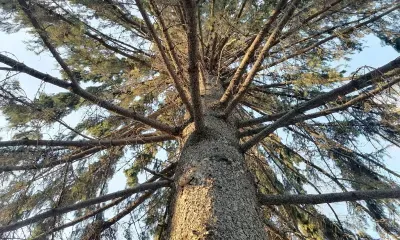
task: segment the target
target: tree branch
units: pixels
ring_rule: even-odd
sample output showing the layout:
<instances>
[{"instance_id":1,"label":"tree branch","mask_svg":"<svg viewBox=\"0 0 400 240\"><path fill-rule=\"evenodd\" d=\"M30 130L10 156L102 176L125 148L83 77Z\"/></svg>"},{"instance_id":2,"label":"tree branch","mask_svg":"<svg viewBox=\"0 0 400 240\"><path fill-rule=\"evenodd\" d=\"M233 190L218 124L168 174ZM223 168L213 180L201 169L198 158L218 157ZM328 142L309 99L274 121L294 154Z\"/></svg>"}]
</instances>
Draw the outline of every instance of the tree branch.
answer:
<instances>
[{"instance_id":1,"label":"tree branch","mask_svg":"<svg viewBox=\"0 0 400 240\"><path fill-rule=\"evenodd\" d=\"M69 163L82 158L88 155L93 154L106 148L104 147L94 147L82 151L73 155L70 155L57 160L52 161L43 163L29 164L21 165L17 166L13 165L11 166L3 165L5 166L0 165L0 173L3 172L16 171L31 170L35 170L52 167L58 165L65 163Z\"/></svg>"},{"instance_id":2,"label":"tree branch","mask_svg":"<svg viewBox=\"0 0 400 240\"><path fill-rule=\"evenodd\" d=\"M68 227L73 226L78 223L90 218L118 204L128 197L129 196L124 196L114 200L110 203L103 206L85 215L75 219L74 220L62 225L55 227L44 233L43 233L36 237L31 239L32 240L39 240L48 235L57 231L59 231Z\"/></svg>"},{"instance_id":3,"label":"tree branch","mask_svg":"<svg viewBox=\"0 0 400 240\"><path fill-rule=\"evenodd\" d=\"M42 111L44 110L36 106L32 103L26 101L22 99L20 99L11 92L7 90L0 86L0 90L10 96L7 96L0 94L0 96L6 99L13 101L18 102L27 106L30 108L40 112L44 112ZM87 139L93 140L94 139L90 137L83 134L75 129L71 127L62 120L54 116L51 116L52 119L68 129L76 134L81 136Z\"/></svg>"},{"instance_id":4,"label":"tree branch","mask_svg":"<svg viewBox=\"0 0 400 240\"><path fill-rule=\"evenodd\" d=\"M164 48L155 30L151 21L142 4L141 0L135 0L137 7L143 18L160 53L163 60L167 69L168 73L173 80L176 88L181 99L187 109L191 114L193 117L193 110L191 104L190 106L189 98L187 92L187 90L183 87L182 83L183 79L180 79L174 70L171 63L168 58L164 50Z\"/></svg>"},{"instance_id":5,"label":"tree branch","mask_svg":"<svg viewBox=\"0 0 400 240\"><path fill-rule=\"evenodd\" d=\"M384 90L388 89L394 85L400 82L400 78L396 78L391 81L383 86L379 86L373 90L359 95L346 102L343 104L336 107L329 108L322 111L301 116L294 118L292 122L290 123L292 124L319 117L328 115L337 112L345 110L350 107L357 103L372 97L381 92Z\"/></svg>"},{"instance_id":6,"label":"tree branch","mask_svg":"<svg viewBox=\"0 0 400 240\"><path fill-rule=\"evenodd\" d=\"M129 195L147 190L155 190L162 187L166 187L170 185L170 181L164 180L163 181L159 181L151 183L147 183L141 184L135 187L119 191L109 194L94 198L64 207L59 208L55 208L32 217L9 225L0 227L0 234L5 232L12 231L36 222L43 220L47 218L56 216L86 207L103 202L128 195Z\"/></svg>"},{"instance_id":7,"label":"tree branch","mask_svg":"<svg viewBox=\"0 0 400 240\"><path fill-rule=\"evenodd\" d=\"M339 96L343 96L347 94L361 89L373 84L373 80L381 76L387 72L400 67L400 57L399 57L385 65L358 78L358 79L350 81L349 83L318 96L312 99L301 104L297 107L285 113L285 114L272 124L259 133L247 142L242 145L243 151L246 151L278 128L286 124L292 120L296 116L306 111L322 105L330 101L335 99Z\"/></svg>"},{"instance_id":8,"label":"tree branch","mask_svg":"<svg viewBox=\"0 0 400 240\"><path fill-rule=\"evenodd\" d=\"M127 116L121 113L125 112L125 114L129 112L132 118L136 118L136 120L140 121L160 130L171 134L175 131L168 126L166 126L158 122L140 115L132 111L130 111L114 105L86 91L80 87L78 81L76 80L74 75L65 62L61 57L48 38L46 31L41 27L39 23L33 15L30 9L25 0L18 0L19 3L22 9L25 13L48 49L59 64L66 73L72 83L69 88L75 93L80 96L90 101L95 103L101 107L103 107L111 111L113 111L125 116ZM160 129L160 127L164 129Z\"/></svg>"},{"instance_id":9,"label":"tree branch","mask_svg":"<svg viewBox=\"0 0 400 240\"><path fill-rule=\"evenodd\" d=\"M24 12L30 21L32 25L36 31L39 35L45 45L49 50L55 59L59 64L65 72L70 80L71 80L72 84L78 86L79 84L73 73L52 44L51 43L47 35L47 32L41 27L39 23L33 15L31 9L25 0L18 0L18 2Z\"/></svg>"},{"instance_id":10,"label":"tree branch","mask_svg":"<svg viewBox=\"0 0 400 240\"><path fill-rule=\"evenodd\" d=\"M340 3L344 0L338 0L327 5L319 11L309 16L305 19L300 21L300 24L288 30L287 32L283 33L281 37L275 41L272 45L275 46L283 40L286 39L299 31L304 29L304 27L308 26L312 29L314 28L310 25L310 21L319 16L316 20L311 23L316 23L319 21L323 20L326 15L331 15L335 13L348 6L348 3L335 10L330 8L336 7L335 6ZM281 48L284 49L302 42L309 39L316 39L316 37L321 35L324 33L332 31L340 27L343 27L359 21L368 18L368 16L360 18L354 21L347 22L333 27L330 27L321 32L316 33L309 37L304 38L296 42ZM298 12L300 13L304 12L304 8ZM275 52L271 52L272 55Z\"/></svg>"},{"instance_id":11,"label":"tree branch","mask_svg":"<svg viewBox=\"0 0 400 240\"><path fill-rule=\"evenodd\" d=\"M231 80L229 85L220 100L220 102L222 105L227 103L234 91L236 86L238 85L243 74L251 59L254 55L257 49L260 45L262 41L269 31L272 25L275 21L283 9L287 1L288 0L280 0L277 5L273 13L266 23L262 29L257 35L246 52L240 64L237 68L235 73Z\"/></svg>"},{"instance_id":12,"label":"tree branch","mask_svg":"<svg viewBox=\"0 0 400 240\"><path fill-rule=\"evenodd\" d=\"M87 214L81 217L77 218L72 221L57 227L53 228L46 232L41 234L32 240L38 240L45 236L46 236L52 233L63 229L74 225L85 220L98 214L106 210L111 207L115 206L121 202L125 199L129 197L128 195L121 197L112 201L111 203L107 204L102 207L90 212ZM149 197L154 191L155 190L153 190L143 194L143 195L138 198L125 209L132 207L130 206L135 205L136 207L141 204L141 201L139 204L139 199L143 198L145 196ZM176 165L174 162L173 164L172 164L168 166L159 173L161 175L170 173L170 171L174 169ZM160 177L158 176L154 176L147 180L146 183L150 183L155 181ZM116 219L116 216L103 223L103 226L112 222ZM120 212L117 216L121 214L123 212ZM110 226L112 225L108 225L108 227Z\"/></svg>"},{"instance_id":13,"label":"tree branch","mask_svg":"<svg viewBox=\"0 0 400 240\"><path fill-rule=\"evenodd\" d=\"M202 105L200 93L199 76L199 69L197 65L198 61L198 51L197 24L197 4L195 0L184 0L183 3L185 9L186 17L187 30L188 42L188 70L190 86L190 90L192 102L193 110L193 116L195 125L195 129L201 133L204 129L204 123Z\"/></svg>"},{"instance_id":14,"label":"tree branch","mask_svg":"<svg viewBox=\"0 0 400 240\"><path fill-rule=\"evenodd\" d=\"M93 34L90 31L86 30L83 32L84 34L100 43L102 46L121 55L138 62L143 65L149 67L151 66L149 62L137 56L135 56L124 51L115 46L109 44L106 40L115 43L117 42L118 44L127 46L133 48L135 48L125 43L123 43L103 33L86 23L82 21L77 17L73 15L65 9L58 5L66 14L71 16L74 20L82 24L89 29L95 32L100 36ZM34 3L34 4L50 14L57 17L63 21L73 26L76 25L73 20L68 19L67 17L62 15L51 9L46 8L46 7L39 3ZM124 47L125 50L132 51L126 47ZM134 49L137 50L139 49Z\"/></svg>"},{"instance_id":15,"label":"tree branch","mask_svg":"<svg viewBox=\"0 0 400 240\"><path fill-rule=\"evenodd\" d=\"M167 180L171 182L172 182L174 181L170 178L166 176L161 173L159 173L150 169L146 167L143 167L144 170L148 172L157 177L159 177L165 180Z\"/></svg>"},{"instance_id":16,"label":"tree branch","mask_svg":"<svg viewBox=\"0 0 400 240\"><path fill-rule=\"evenodd\" d=\"M132 16L127 16L127 14L120 8L121 4L120 6L116 6L116 2L115 4L113 0L105 0L113 9L116 13L120 15L120 19L121 19L132 26L132 28L147 37L149 34L149 29L146 29L146 27L142 22L138 22L133 19Z\"/></svg>"},{"instance_id":17,"label":"tree branch","mask_svg":"<svg viewBox=\"0 0 400 240\"><path fill-rule=\"evenodd\" d=\"M72 84L54 77L44 73L38 71L34 69L29 67L22 63L14 60L0 53L0 62L11 67L14 71L22 72L34 77L43 81L68 90L72 87Z\"/></svg>"},{"instance_id":18,"label":"tree branch","mask_svg":"<svg viewBox=\"0 0 400 240\"><path fill-rule=\"evenodd\" d=\"M115 146L132 145L151 143L175 139L175 137L170 135L164 135L154 136L154 134L145 135L127 138L117 139L112 139L90 140L73 141L53 140L31 140L27 139L7 141L0 141L0 147L23 146L65 146L72 147L105 146Z\"/></svg>"},{"instance_id":19,"label":"tree branch","mask_svg":"<svg viewBox=\"0 0 400 240\"><path fill-rule=\"evenodd\" d=\"M134 119L154 128L159 130L173 135L177 135L176 129L153 119L146 117L135 112L121 107L113 104L90 93L77 86L49 75L41 72L29 67L22 63L14 60L0 53L0 62L5 64L11 67L17 71L25 73L38 79L43 81L65 89L70 91L83 98L99 106L123 116Z\"/></svg>"},{"instance_id":20,"label":"tree branch","mask_svg":"<svg viewBox=\"0 0 400 240\"><path fill-rule=\"evenodd\" d=\"M400 78L395 78L388 83L377 87L375 89L365 93L363 93L355 97L341 105L323 110L319 112L309 114L296 117L287 123L291 125L293 124L320 117L330 115L330 114L345 110L350 107L357 103L372 97L384 90L388 89L394 85L400 82ZM267 127L265 126L259 127L240 132L239 135L240 138L252 135L260 132Z\"/></svg>"},{"instance_id":21,"label":"tree branch","mask_svg":"<svg viewBox=\"0 0 400 240\"><path fill-rule=\"evenodd\" d=\"M181 63L178 56L177 52L175 51L175 47L171 38L170 34L168 33L168 29L164 21L162 14L158 8L157 9L157 4L152 0L149 2L153 10L162 29L162 32L165 40L167 44L168 50L172 58L174 64L177 70L177 75L180 77L181 81L184 79L183 73L184 71Z\"/></svg>"},{"instance_id":22,"label":"tree branch","mask_svg":"<svg viewBox=\"0 0 400 240\"><path fill-rule=\"evenodd\" d=\"M15 69L7 67L0 67L0 71L17 71Z\"/></svg>"},{"instance_id":23,"label":"tree branch","mask_svg":"<svg viewBox=\"0 0 400 240\"><path fill-rule=\"evenodd\" d=\"M151 196L155 191L156 190L153 190L146 192L133 201L124 209L116 215L110 219L103 223L102 223L100 231L102 231L101 232L110 227L118 221L125 216L130 213Z\"/></svg>"},{"instance_id":24,"label":"tree branch","mask_svg":"<svg viewBox=\"0 0 400 240\"><path fill-rule=\"evenodd\" d=\"M293 0L290 7L287 10L269 37L258 56L254 64L248 73L245 79L242 84L240 84L238 92L234 95L232 100L229 103L224 112L226 118L230 113L236 106L242 97L243 97L251 83L253 79L269 51L272 47L275 40L279 35L286 24L289 21L295 10L297 5L301 0Z\"/></svg>"},{"instance_id":25,"label":"tree branch","mask_svg":"<svg viewBox=\"0 0 400 240\"><path fill-rule=\"evenodd\" d=\"M137 198L132 202L124 209L116 215L105 222L102 223L100 230L101 232L105 230L110 227L122 218L133 211L135 209L153 194L155 190L152 190L142 194L141 196ZM147 182L153 181L159 177L166 178L167 178L167 182L172 180L167 176L173 174L169 174L170 170L174 168L176 164L173 164L163 170L157 175L161 175L159 176L155 175Z\"/></svg>"},{"instance_id":26,"label":"tree branch","mask_svg":"<svg viewBox=\"0 0 400 240\"><path fill-rule=\"evenodd\" d=\"M384 12L366 21L360 23L354 26L351 26L343 30L337 32L326 38L312 44L304 48L300 49L295 52L288 55L285 55L278 60L264 66L260 67L258 71L261 71L277 65L290 59L305 53L327 42L343 35L344 34L349 34L366 25L374 22L378 20L392 12L400 8L400 4L398 4Z\"/></svg>"},{"instance_id":27,"label":"tree branch","mask_svg":"<svg viewBox=\"0 0 400 240\"><path fill-rule=\"evenodd\" d=\"M267 195L261 194L258 196L259 200L262 205L277 205L300 204L318 204L338 202L349 201L369 200L376 199L396 198L400 198L400 188L396 188L392 189L374 190L357 191L353 191L338 193L315 194L297 195Z\"/></svg>"}]
</instances>

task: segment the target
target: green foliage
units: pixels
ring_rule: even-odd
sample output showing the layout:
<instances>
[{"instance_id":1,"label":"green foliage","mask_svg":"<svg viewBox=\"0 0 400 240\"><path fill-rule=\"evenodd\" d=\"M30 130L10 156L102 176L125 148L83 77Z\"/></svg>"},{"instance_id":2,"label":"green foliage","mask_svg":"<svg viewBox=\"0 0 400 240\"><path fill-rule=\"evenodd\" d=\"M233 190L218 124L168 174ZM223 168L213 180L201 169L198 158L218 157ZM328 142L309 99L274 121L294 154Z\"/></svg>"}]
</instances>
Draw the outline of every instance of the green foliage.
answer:
<instances>
[{"instance_id":1,"label":"green foliage","mask_svg":"<svg viewBox=\"0 0 400 240\"><path fill-rule=\"evenodd\" d=\"M143 168L143 167L147 167L154 159L156 154L157 154L158 150L156 146L151 144L146 144L143 149L138 152L132 165L128 168L124 170L124 173L127 179L127 185L131 187L132 187L138 184L138 175L142 172Z\"/></svg>"},{"instance_id":2,"label":"green foliage","mask_svg":"<svg viewBox=\"0 0 400 240\"><path fill-rule=\"evenodd\" d=\"M7 116L7 120L14 126L22 125L27 123L31 120L31 116L32 116L29 111L29 107L21 105L15 104L9 104L1 109L3 113L3 114Z\"/></svg>"},{"instance_id":3,"label":"green foliage","mask_svg":"<svg viewBox=\"0 0 400 240\"><path fill-rule=\"evenodd\" d=\"M1 110L12 127L16 127L25 125L30 122L35 120L42 121L47 124L54 123L56 119L59 119L66 116L78 108L78 106L80 103L80 97L75 95L71 93L62 93L64 92L52 95L42 94L38 96L40 97L34 99L33 102L28 105L14 102L10 102L10 103L1 107Z\"/></svg>"}]
</instances>

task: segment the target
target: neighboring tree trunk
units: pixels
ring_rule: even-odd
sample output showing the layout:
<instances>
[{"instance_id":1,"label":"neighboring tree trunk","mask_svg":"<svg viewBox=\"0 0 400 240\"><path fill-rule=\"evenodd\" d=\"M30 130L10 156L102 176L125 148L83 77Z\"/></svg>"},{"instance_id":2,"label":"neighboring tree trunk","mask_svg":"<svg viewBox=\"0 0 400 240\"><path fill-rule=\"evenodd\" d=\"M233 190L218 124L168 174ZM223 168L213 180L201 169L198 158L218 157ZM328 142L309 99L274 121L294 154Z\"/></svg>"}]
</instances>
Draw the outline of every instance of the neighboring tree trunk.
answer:
<instances>
[{"instance_id":1,"label":"neighboring tree trunk","mask_svg":"<svg viewBox=\"0 0 400 240\"><path fill-rule=\"evenodd\" d=\"M174 198L172 202L168 231L166 239L227 239L231 240L266 239L266 233L259 213L255 187L245 163L244 154L239 151L239 140L236 134L236 129L230 119L226 120L216 117L217 112L213 108L213 104L221 95L221 88L208 82L204 95L203 93L206 131L200 133L192 132L193 125L188 126L183 137L185 142L181 154L176 179Z\"/></svg>"}]
</instances>

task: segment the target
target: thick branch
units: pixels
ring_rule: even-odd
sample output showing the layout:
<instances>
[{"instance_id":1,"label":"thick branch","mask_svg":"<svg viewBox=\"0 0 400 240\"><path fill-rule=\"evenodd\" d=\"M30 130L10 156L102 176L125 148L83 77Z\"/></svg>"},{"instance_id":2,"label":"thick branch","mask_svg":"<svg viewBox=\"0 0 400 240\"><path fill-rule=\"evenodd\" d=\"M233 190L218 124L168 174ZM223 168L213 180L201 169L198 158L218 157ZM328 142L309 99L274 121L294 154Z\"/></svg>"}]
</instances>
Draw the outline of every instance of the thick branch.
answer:
<instances>
[{"instance_id":1,"label":"thick branch","mask_svg":"<svg viewBox=\"0 0 400 240\"><path fill-rule=\"evenodd\" d=\"M339 193L316 194L296 195L259 195L259 200L262 205L276 205L299 204L318 204L338 202L349 201L369 200L376 199L396 198L400 198L400 188L396 188L394 189L376 190L354 191Z\"/></svg>"},{"instance_id":2,"label":"thick branch","mask_svg":"<svg viewBox=\"0 0 400 240\"><path fill-rule=\"evenodd\" d=\"M165 180L152 183L145 183L132 188L130 188L102 196L84 201L64 207L60 208L55 208L32 217L12 224L6 226L0 227L0 233L2 233L15 230L28 225L45 219L49 217L52 217L90 206L96 204L107 201L124 196L129 195L147 190L154 190L163 187L169 186L170 182Z\"/></svg>"},{"instance_id":3,"label":"thick branch","mask_svg":"<svg viewBox=\"0 0 400 240\"><path fill-rule=\"evenodd\" d=\"M20 62L14 60L0 53L0 62L11 67L13 71L15 71L22 72L34 77L43 81L65 89L70 89L72 86L72 84L54 77L31 68Z\"/></svg>"},{"instance_id":4,"label":"thick branch","mask_svg":"<svg viewBox=\"0 0 400 240\"><path fill-rule=\"evenodd\" d=\"M391 81L383 86L379 86L373 90L359 95L356 97L348 101L343 104L336 107L329 108L322 111L301 116L294 118L292 122L290 123L292 124L319 117L328 115L337 112L345 110L350 107L359 102L361 102L366 99L370 98L383 91L384 90L388 89L394 85L400 82L400 78L396 78Z\"/></svg>"},{"instance_id":5,"label":"thick branch","mask_svg":"<svg viewBox=\"0 0 400 240\"><path fill-rule=\"evenodd\" d=\"M339 88L349 88L345 86L347 86L353 82L358 81L364 81L364 83L362 87L365 87L369 84L373 83L372 79L373 80L379 77L385 77L384 74L395 69L400 67L400 58L396 58L396 59L381 67L364 75L363 75L347 84ZM252 119L238 123L239 128L240 127L245 127L265 122L270 121L276 120L284 115L289 111L284 111L286 112L282 112L270 115L266 115L261 117ZM337 90L338 89L336 89L324 94L317 97L315 98L319 98ZM316 107L324 105L327 102L322 102L316 106ZM352 92L357 90L362 88L361 87L357 88L352 88ZM336 96L343 95L345 94L340 94ZM310 100L311 101L314 99Z\"/></svg>"},{"instance_id":6,"label":"thick branch","mask_svg":"<svg viewBox=\"0 0 400 240\"><path fill-rule=\"evenodd\" d=\"M187 25L188 45L188 72L189 76L190 88L193 110L195 127L197 131L202 132L204 128L203 112L202 108L202 104L200 95L199 74L199 69L197 65L198 59L198 50L197 27L197 10L196 1L192 0L186 0L182 2L185 8Z\"/></svg>"}]
</instances>

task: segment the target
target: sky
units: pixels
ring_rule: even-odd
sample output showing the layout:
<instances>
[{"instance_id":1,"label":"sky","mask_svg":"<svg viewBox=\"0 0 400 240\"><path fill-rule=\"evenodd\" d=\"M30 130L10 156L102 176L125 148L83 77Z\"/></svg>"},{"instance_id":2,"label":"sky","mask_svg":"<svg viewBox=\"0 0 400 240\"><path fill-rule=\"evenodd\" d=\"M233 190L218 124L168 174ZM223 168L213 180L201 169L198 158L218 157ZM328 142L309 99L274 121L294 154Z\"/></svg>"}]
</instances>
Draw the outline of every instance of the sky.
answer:
<instances>
[{"instance_id":1,"label":"sky","mask_svg":"<svg viewBox=\"0 0 400 240\"><path fill-rule=\"evenodd\" d=\"M0 52L3 54L7 53L10 56L24 63L28 66L56 77L60 77L57 64L47 51L38 55L27 49L27 43L30 38L28 34L23 31L9 35L0 32ZM366 47L363 51L352 56L351 62L338 62L350 73L356 71L359 67L367 66L375 68L379 67L396 58L400 55L390 47L381 45L381 41L377 38L369 35L365 40ZM22 87L25 91L27 96L33 100L39 89L44 88L46 93L58 93L61 89L48 84L44 84L37 80L24 74L20 74L18 78ZM400 149L392 147L389 150L389 155L386 159L386 164L393 170L400 173ZM112 192L125 188L125 178L121 170L110 182L109 191ZM10 139L11 135L7 128L7 123L0 111L0 137L4 140ZM73 125L79 122L80 117L79 114L73 114L63 119L64 121ZM336 204L339 214L346 214L346 204ZM6 72L0 72L0 80L5 77ZM369 146L365 145L367 152ZM328 212L325 207L321 207Z\"/></svg>"}]
</instances>

